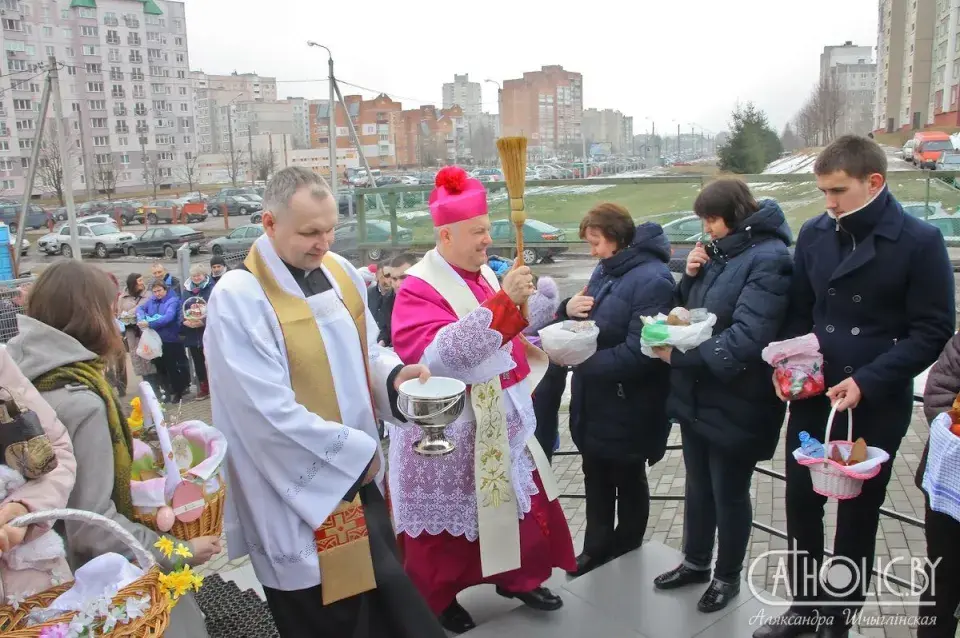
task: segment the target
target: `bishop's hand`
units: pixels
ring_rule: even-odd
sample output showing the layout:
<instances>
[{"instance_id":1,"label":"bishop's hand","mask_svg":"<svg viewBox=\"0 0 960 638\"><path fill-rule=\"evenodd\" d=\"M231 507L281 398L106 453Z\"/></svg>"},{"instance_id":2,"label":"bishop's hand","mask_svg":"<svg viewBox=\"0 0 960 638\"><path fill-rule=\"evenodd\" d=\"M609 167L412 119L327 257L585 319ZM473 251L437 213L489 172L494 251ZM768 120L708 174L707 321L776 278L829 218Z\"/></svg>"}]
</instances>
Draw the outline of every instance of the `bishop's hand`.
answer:
<instances>
[{"instance_id":1,"label":"bishop's hand","mask_svg":"<svg viewBox=\"0 0 960 638\"><path fill-rule=\"evenodd\" d=\"M533 276L529 267L521 265L518 259L514 267L504 276L501 287L502 289L516 305L521 305L536 291L533 281Z\"/></svg>"},{"instance_id":2,"label":"bishop's hand","mask_svg":"<svg viewBox=\"0 0 960 638\"><path fill-rule=\"evenodd\" d=\"M430 378L431 374L427 366L420 364L406 365L398 372L394 380L394 389L398 391L401 384L409 380L419 378L423 384Z\"/></svg>"}]
</instances>

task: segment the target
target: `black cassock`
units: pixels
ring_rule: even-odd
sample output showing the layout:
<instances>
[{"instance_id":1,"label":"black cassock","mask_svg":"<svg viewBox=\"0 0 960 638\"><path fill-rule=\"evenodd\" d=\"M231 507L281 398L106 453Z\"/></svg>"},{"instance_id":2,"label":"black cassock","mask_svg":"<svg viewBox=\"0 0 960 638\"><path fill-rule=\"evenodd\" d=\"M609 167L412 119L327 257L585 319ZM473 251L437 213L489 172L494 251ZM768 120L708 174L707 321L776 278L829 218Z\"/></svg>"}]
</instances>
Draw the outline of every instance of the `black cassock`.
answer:
<instances>
[{"instance_id":1,"label":"black cassock","mask_svg":"<svg viewBox=\"0 0 960 638\"><path fill-rule=\"evenodd\" d=\"M281 638L445 638L446 634L422 597L403 570L386 501L374 483L360 487L361 476L355 486L363 503L377 588L371 591L327 605L322 605L322 584L305 590L283 591L264 587L265 596ZM320 269L308 273L286 265L306 296L312 296L331 289L330 283ZM348 493L344 500L352 500L354 494Z\"/></svg>"}]
</instances>

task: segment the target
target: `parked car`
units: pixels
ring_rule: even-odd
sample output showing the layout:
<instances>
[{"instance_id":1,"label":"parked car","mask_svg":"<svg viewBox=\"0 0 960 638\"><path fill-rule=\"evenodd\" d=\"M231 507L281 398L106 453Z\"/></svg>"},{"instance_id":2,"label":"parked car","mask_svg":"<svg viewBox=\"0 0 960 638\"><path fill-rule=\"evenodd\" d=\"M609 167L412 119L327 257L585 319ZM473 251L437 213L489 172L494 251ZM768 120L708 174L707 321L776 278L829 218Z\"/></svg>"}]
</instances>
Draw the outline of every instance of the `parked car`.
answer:
<instances>
[{"instance_id":1,"label":"parked car","mask_svg":"<svg viewBox=\"0 0 960 638\"><path fill-rule=\"evenodd\" d=\"M551 165L543 165L539 165L534 167L536 171L540 174L542 179L562 179L562 171Z\"/></svg>"},{"instance_id":2,"label":"parked car","mask_svg":"<svg viewBox=\"0 0 960 638\"><path fill-rule=\"evenodd\" d=\"M911 202L901 202L901 206L906 214L922 219L927 219L934 216L948 216L948 213L941 202Z\"/></svg>"},{"instance_id":3,"label":"parked car","mask_svg":"<svg viewBox=\"0 0 960 638\"><path fill-rule=\"evenodd\" d=\"M937 214L926 218L925 221L938 228L942 235L946 244L953 246L960 245L960 215Z\"/></svg>"},{"instance_id":4,"label":"parked car","mask_svg":"<svg viewBox=\"0 0 960 638\"><path fill-rule=\"evenodd\" d=\"M694 243L700 240L704 233L703 226L703 221L695 215L686 215L662 225L664 233L671 243Z\"/></svg>"},{"instance_id":5,"label":"parked car","mask_svg":"<svg viewBox=\"0 0 960 638\"><path fill-rule=\"evenodd\" d=\"M62 246L70 242L70 227L68 223L62 223L55 227L53 231L40 238L37 243L39 251L48 255L62 254ZM91 216L87 218L95 221L85 222L78 220L78 237L80 234L80 228L97 225L108 225L113 226L116 232L120 232L118 228L114 225L113 220L103 216Z\"/></svg>"},{"instance_id":6,"label":"parked car","mask_svg":"<svg viewBox=\"0 0 960 638\"><path fill-rule=\"evenodd\" d=\"M420 185L420 177L417 175L405 175L401 177L402 184L407 185Z\"/></svg>"},{"instance_id":7,"label":"parked car","mask_svg":"<svg viewBox=\"0 0 960 638\"><path fill-rule=\"evenodd\" d=\"M114 223L114 218L108 214L99 214L97 215L93 215L78 217L77 223L87 225L105 223Z\"/></svg>"},{"instance_id":8,"label":"parked car","mask_svg":"<svg viewBox=\"0 0 960 638\"><path fill-rule=\"evenodd\" d=\"M217 238L207 243L206 246L209 251L215 255L218 255L248 251L256 239L264 233L262 225L258 223L252 223L233 230L226 236Z\"/></svg>"},{"instance_id":9,"label":"parked car","mask_svg":"<svg viewBox=\"0 0 960 638\"><path fill-rule=\"evenodd\" d=\"M902 149L903 159L908 162L912 162L914 155L914 151L916 144L916 140L910 139L903 145Z\"/></svg>"},{"instance_id":10,"label":"parked car","mask_svg":"<svg viewBox=\"0 0 960 638\"><path fill-rule=\"evenodd\" d=\"M11 233L16 233L18 228L18 221L21 210L21 204L11 203L0 203L0 221L8 226ZM47 213L40 206L30 203L28 209L25 225L27 229L37 229L45 227L47 223Z\"/></svg>"},{"instance_id":11,"label":"parked car","mask_svg":"<svg viewBox=\"0 0 960 638\"><path fill-rule=\"evenodd\" d=\"M129 203L124 203L118 202L103 211L103 215L108 215L113 221L117 221L124 226L138 220L142 221L143 218L139 208Z\"/></svg>"},{"instance_id":12,"label":"parked car","mask_svg":"<svg viewBox=\"0 0 960 638\"><path fill-rule=\"evenodd\" d=\"M914 163L920 168L935 168L938 159L942 153L954 150L953 144L949 138L947 139L940 139L926 140L918 143L914 150Z\"/></svg>"},{"instance_id":13,"label":"parked car","mask_svg":"<svg viewBox=\"0 0 960 638\"><path fill-rule=\"evenodd\" d=\"M262 204L247 198L245 195L225 195L219 194L207 200L206 204L208 213L213 216L220 216L222 213L222 206L226 206L228 214L231 216L240 215L244 216L262 210Z\"/></svg>"},{"instance_id":14,"label":"parked car","mask_svg":"<svg viewBox=\"0 0 960 638\"><path fill-rule=\"evenodd\" d=\"M109 207L111 203L106 201L97 200L85 202L76 206L76 212L78 216L84 216L96 214Z\"/></svg>"},{"instance_id":15,"label":"parked car","mask_svg":"<svg viewBox=\"0 0 960 638\"><path fill-rule=\"evenodd\" d=\"M377 187L403 184L401 177L391 175L387 175L375 178L375 182Z\"/></svg>"},{"instance_id":16,"label":"parked car","mask_svg":"<svg viewBox=\"0 0 960 638\"><path fill-rule=\"evenodd\" d=\"M119 230L117 226L111 223L78 226L78 242L81 254L92 254L99 258L105 258L112 253L123 253L127 244L135 239L135 234ZM60 254L68 258L73 256L73 251L69 242L69 227L67 227L66 241L60 241Z\"/></svg>"},{"instance_id":17,"label":"parked car","mask_svg":"<svg viewBox=\"0 0 960 638\"><path fill-rule=\"evenodd\" d=\"M935 165L933 170L956 171L960 170L960 153L953 152L953 153L944 152L940 156Z\"/></svg>"},{"instance_id":18,"label":"parked car","mask_svg":"<svg viewBox=\"0 0 960 638\"><path fill-rule=\"evenodd\" d=\"M500 169L492 168L481 168L473 171L471 176L481 182L500 182L504 181L504 177Z\"/></svg>"},{"instance_id":19,"label":"parked car","mask_svg":"<svg viewBox=\"0 0 960 638\"><path fill-rule=\"evenodd\" d=\"M177 250L183 245L189 245L191 254L198 254L204 239L204 234L187 226L179 225L170 226L162 226L148 229L138 237L127 243L125 247L126 254L130 256L162 256L168 259L175 259Z\"/></svg>"},{"instance_id":20,"label":"parked car","mask_svg":"<svg viewBox=\"0 0 960 638\"><path fill-rule=\"evenodd\" d=\"M174 209L180 209L184 206L180 200L174 199L161 199L151 201L141 208L138 213L138 220L142 222L145 220L149 225L153 225L162 222L170 224L174 223ZM197 219L202 220L197 215ZM188 221L195 221L191 219Z\"/></svg>"},{"instance_id":21,"label":"parked car","mask_svg":"<svg viewBox=\"0 0 960 638\"><path fill-rule=\"evenodd\" d=\"M560 244L565 241L565 234L562 230L544 222L534 219L527 219L523 227L524 249L523 254L524 262L528 264L535 264L543 260L552 261L555 256L567 251L568 247ZM515 228L509 219L498 219L491 223L490 235L495 243L504 244L515 242ZM491 252L500 253L506 250L509 257L514 254L507 249L495 249ZM543 246L544 242L550 243L557 242L557 246Z\"/></svg>"},{"instance_id":22,"label":"parked car","mask_svg":"<svg viewBox=\"0 0 960 638\"><path fill-rule=\"evenodd\" d=\"M336 226L335 231L334 250L339 254L346 256L356 256L359 252L359 242L358 221L353 220L344 222ZM391 226L389 221L383 220L366 220L366 243L391 243ZM411 230L401 226L397 226L397 244L401 253L408 246L412 244L413 235ZM388 248L379 247L368 250L368 257L375 261L382 259L392 251Z\"/></svg>"},{"instance_id":23,"label":"parked car","mask_svg":"<svg viewBox=\"0 0 960 638\"><path fill-rule=\"evenodd\" d=\"M27 255L31 244L25 237L21 242L20 256L24 256ZM16 237L15 233L11 233L9 237L10 245L14 246L16 242Z\"/></svg>"},{"instance_id":24,"label":"parked car","mask_svg":"<svg viewBox=\"0 0 960 638\"><path fill-rule=\"evenodd\" d=\"M260 195L256 187L247 186L245 187L229 187L223 188L213 197L238 196L236 195L242 196L247 194Z\"/></svg>"}]
</instances>

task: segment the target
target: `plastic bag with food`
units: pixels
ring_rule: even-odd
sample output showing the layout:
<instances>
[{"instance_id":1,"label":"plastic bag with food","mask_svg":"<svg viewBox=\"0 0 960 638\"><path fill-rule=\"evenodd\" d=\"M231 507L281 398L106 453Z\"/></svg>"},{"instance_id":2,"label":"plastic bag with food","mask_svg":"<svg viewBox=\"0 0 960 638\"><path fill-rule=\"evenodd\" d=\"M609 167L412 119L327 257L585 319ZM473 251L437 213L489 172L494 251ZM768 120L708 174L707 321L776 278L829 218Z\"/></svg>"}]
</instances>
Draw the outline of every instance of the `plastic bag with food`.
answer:
<instances>
[{"instance_id":1,"label":"plastic bag with food","mask_svg":"<svg viewBox=\"0 0 960 638\"><path fill-rule=\"evenodd\" d=\"M590 320L582 321L568 320L552 324L540 330L541 347L546 353L552 362L561 366L573 366L581 364L596 352L599 329L594 321Z\"/></svg>"},{"instance_id":2,"label":"plastic bag with food","mask_svg":"<svg viewBox=\"0 0 960 638\"><path fill-rule=\"evenodd\" d=\"M819 350L819 343L816 335L811 333L803 336L769 344L763 350L761 355L764 361L774 367L774 374L777 385L782 395L789 400L801 400L822 394L825 390L825 382L823 374L823 357Z\"/></svg>"},{"instance_id":3,"label":"plastic bag with food","mask_svg":"<svg viewBox=\"0 0 960 638\"><path fill-rule=\"evenodd\" d=\"M656 356L651 348L661 346L671 346L682 352L686 352L700 345L712 336L717 316L701 308L689 310L679 307L673 309L669 315L660 314L654 317L641 317L644 324L641 335L641 351L646 355L652 358Z\"/></svg>"}]
</instances>

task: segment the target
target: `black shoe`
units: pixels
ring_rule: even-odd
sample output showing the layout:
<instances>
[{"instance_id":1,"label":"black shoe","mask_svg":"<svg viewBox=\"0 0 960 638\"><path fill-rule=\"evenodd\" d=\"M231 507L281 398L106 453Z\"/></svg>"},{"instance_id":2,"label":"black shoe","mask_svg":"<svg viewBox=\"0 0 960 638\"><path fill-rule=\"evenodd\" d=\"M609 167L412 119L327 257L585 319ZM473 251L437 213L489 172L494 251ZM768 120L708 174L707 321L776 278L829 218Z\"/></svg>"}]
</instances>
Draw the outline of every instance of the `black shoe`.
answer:
<instances>
[{"instance_id":1,"label":"black shoe","mask_svg":"<svg viewBox=\"0 0 960 638\"><path fill-rule=\"evenodd\" d=\"M692 584L700 584L709 582L711 578L711 572L709 569L705 570L695 570L682 564L676 568L658 576L654 580L655 588L661 590L670 590Z\"/></svg>"},{"instance_id":2,"label":"black shoe","mask_svg":"<svg viewBox=\"0 0 960 638\"><path fill-rule=\"evenodd\" d=\"M543 587L539 587L527 592L510 592L505 590L499 586L496 586L496 593L501 596L508 598L515 598L519 600L529 607L543 611L553 611L561 608L564 605L562 599L547 588Z\"/></svg>"},{"instance_id":3,"label":"black shoe","mask_svg":"<svg viewBox=\"0 0 960 638\"><path fill-rule=\"evenodd\" d=\"M849 628L841 617L833 617L833 623L821 624L817 631L816 638L848 638L849 634Z\"/></svg>"},{"instance_id":4,"label":"black shoe","mask_svg":"<svg viewBox=\"0 0 960 638\"><path fill-rule=\"evenodd\" d=\"M699 611L706 613L710 613L718 611L726 607L740 592L740 586L739 581L733 584L727 583L714 579L709 586L700 599L697 606Z\"/></svg>"},{"instance_id":5,"label":"black shoe","mask_svg":"<svg viewBox=\"0 0 960 638\"><path fill-rule=\"evenodd\" d=\"M584 575L605 564L608 561L601 559L596 559L590 556L585 553L581 553L576 559L577 568L575 570L566 572L572 577L576 578Z\"/></svg>"},{"instance_id":6,"label":"black shoe","mask_svg":"<svg viewBox=\"0 0 960 638\"><path fill-rule=\"evenodd\" d=\"M444 629L456 634L461 634L475 628L476 624L467 610L462 607L455 599L438 617L440 623Z\"/></svg>"},{"instance_id":7,"label":"black shoe","mask_svg":"<svg viewBox=\"0 0 960 638\"><path fill-rule=\"evenodd\" d=\"M797 638L803 635L813 633L817 627L817 618L811 613L803 613L790 609L782 615L771 619L769 623L762 626L753 632L752 638Z\"/></svg>"}]
</instances>

